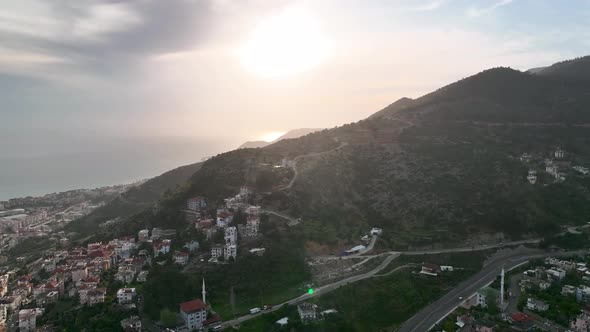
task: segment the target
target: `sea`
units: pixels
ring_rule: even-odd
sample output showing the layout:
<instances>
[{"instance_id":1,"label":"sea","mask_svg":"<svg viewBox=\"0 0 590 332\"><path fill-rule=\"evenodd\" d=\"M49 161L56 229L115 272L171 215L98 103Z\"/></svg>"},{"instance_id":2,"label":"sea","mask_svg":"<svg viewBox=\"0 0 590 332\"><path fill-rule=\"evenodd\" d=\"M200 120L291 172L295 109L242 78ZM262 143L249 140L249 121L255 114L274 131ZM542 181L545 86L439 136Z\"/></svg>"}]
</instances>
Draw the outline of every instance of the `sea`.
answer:
<instances>
[{"instance_id":1,"label":"sea","mask_svg":"<svg viewBox=\"0 0 590 332\"><path fill-rule=\"evenodd\" d=\"M21 139L17 142L4 140L0 140L0 201L16 197L35 196L81 188L95 188L104 186L129 183L156 176L177 167L194 163L223 152L235 149L243 140L239 138L194 138L178 137L92 138L52 137L48 139Z\"/></svg>"}]
</instances>

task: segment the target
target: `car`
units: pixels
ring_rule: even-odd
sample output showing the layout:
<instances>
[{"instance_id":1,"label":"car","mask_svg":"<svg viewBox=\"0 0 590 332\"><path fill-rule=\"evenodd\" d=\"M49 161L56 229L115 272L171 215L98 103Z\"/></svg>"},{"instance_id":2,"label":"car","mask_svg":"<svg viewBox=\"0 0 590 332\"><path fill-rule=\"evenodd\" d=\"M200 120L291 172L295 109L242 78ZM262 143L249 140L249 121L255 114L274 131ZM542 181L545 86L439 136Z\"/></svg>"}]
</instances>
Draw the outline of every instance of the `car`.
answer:
<instances>
[{"instance_id":1,"label":"car","mask_svg":"<svg viewBox=\"0 0 590 332\"><path fill-rule=\"evenodd\" d=\"M217 325L213 327L212 330L215 331L220 331L222 330L222 326L221 325Z\"/></svg>"},{"instance_id":2,"label":"car","mask_svg":"<svg viewBox=\"0 0 590 332\"><path fill-rule=\"evenodd\" d=\"M463 300L463 297L461 296L458 297L459 300Z\"/></svg>"}]
</instances>

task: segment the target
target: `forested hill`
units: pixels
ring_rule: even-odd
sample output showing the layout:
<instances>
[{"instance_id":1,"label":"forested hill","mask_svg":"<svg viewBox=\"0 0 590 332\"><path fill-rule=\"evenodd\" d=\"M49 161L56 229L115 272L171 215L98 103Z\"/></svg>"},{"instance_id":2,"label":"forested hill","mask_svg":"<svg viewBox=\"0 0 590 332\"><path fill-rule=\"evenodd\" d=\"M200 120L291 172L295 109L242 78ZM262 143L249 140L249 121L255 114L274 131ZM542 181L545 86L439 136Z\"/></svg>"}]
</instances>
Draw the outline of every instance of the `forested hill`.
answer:
<instances>
[{"instance_id":1,"label":"forested hill","mask_svg":"<svg viewBox=\"0 0 590 332\"><path fill-rule=\"evenodd\" d=\"M384 227L384 238L391 247L426 245L441 242L474 242L483 236L516 238L536 236L557 231L561 225L587 222L590 212L590 178L574 170L573 166L590 166L590 86L587 80L562 78L521 72L507 68L495 68L474 75L416 99L402 99L365 120L293 139L286 139L261 149L241 149L221 154L207 161L191 178L189 188L176 193L152 220L163 223L182 216L171 217L173 211L179 210L187 197L203 194L213 203L238 192L240 186L247 185L260 194L264 206L302 219L304 224L316 225L316 242L326 238L355 241L370 226ZM277 165L283 158L295 159L298 176L291 187L283 188L288 179L269 165ZM558 176L546 172L545 159L551 159L558 148L566 150L565 158L556 161ZM532 185L527 179L528 170L536 171L537 181ZM525 153L531 157L520 160Z\"/></svg>"},{"instance_id":2,"label":"forested hill","mask_svg":"<svg viewBox=\"0 0 590 332\"><path fill-rule=\"evenodd\" d=\"M125 218L146 210L147 209L152 209L155 203L162 199L164 195L169 194L177 190L181 186L186 185L191 176L200 169L203 162L192 164L179 167L164 173L147 181L139 186L133 188L108 203L104 206L97 209L87 216L71 223L68 227L68 230L82 233L86 235L90 234L98 229L99 224L118 217Z\"/></svg>"}]
</instances>

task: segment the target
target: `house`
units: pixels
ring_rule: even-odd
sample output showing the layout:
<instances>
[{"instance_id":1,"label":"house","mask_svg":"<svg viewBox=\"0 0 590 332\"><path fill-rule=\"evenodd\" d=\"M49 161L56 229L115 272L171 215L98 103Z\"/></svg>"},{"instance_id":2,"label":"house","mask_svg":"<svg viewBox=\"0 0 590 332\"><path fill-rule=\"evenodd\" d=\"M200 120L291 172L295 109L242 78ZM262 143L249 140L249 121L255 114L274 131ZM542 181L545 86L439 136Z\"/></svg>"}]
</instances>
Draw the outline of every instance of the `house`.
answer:
<instances>
[{"instance_id":1,"label":"house","mask_svg":"<svg viewBox=\"0 0 590 332\"><path fill-rule=\"evenodd\" d=\"M565 157L565 151L559 147L555 150L554 155L554 157L557 159L561 159Z\"/></svg>"},{"instance_id":2,"label":"house","mask_svg":"<svg viewBox=\"0 0 590 332\"><path fill-rule=\"evenodd\" d=\"M97 289L92 289L86 292L86 299L85 303L82 303L82 298L80 298L80 303L83 304L93 305L99 303L104 303L106 294L106 289L104 288L95 288Z\"/></svg>"},{"instance_id":3,"label":"house","mask_svg":"<svg viewBox=\"0 0 590 332\"><path fill-rule=\"evenodd\" d=\"M467 309L478 306L484 308L488 306L487 300L488 294L492 293L494 294L494 298L498 298L499 295L497 290L489 287L484 287L486 288L481 289L475 294L466 300L461 306Z\"/></svg>"},{"instance_id":4,"label":"house","mask_svg":"<svg viewBox=\"0 0 590 332\"><path fill-rule=\"evenodd\" d=\"M136 292L135 288L122 288L117 291L117 300L119 304L127 304L132 303L134 298L136 294Z\"/></svg>"},{"instance_id":5,"label":"house","mask_svg":"<svg viewBox=\"0 0 590 332\"><path fill-rule=\"evenodd\" d=\"M195 240L193 240L191 241L186 243L183 247L187 249L189 253L190 252L194 252L198 251L199 247L199 242Z\"/></svg>"},{"instance_id":6,"label":"house","mask_svg":"<svg viewBox=\"0 0 590 332\"><path fill-rule=\"evenodd\" d=\"M224 247L219 245L213 245L211 249L211 257L210 261L216 261L223 255L224 251Z\"/></svg>"},{"instance_id":7,"label":"house","mask_svg":"<svg viewBox=\"0 0 590 332\"><path fill-rule=\"evenodd\" d=\"M237 246L234 244L224 245L224 258L227 262L230 258L230 257L234 259L235 260L237 256Z\"/></svg>"},{"instance_id":8,"label":"house","mask_svg":"<svg viewBox=\"0 0 590 332\"><path fill-rule=\"evenodd\" d=\"M207 208L207 203L205 198L198 196L200 197L195 197L187 199L187 209L193 211L199 211Z\"/></svg>"},{"instance_id":9,"label":"house","mask_svg":"<svg viewBox=\"0 0 590 332\"><path fill-rule=\"evenodd\" d=\"M377 235L381 235L382 233L382 229L380 228L372 228L370 232L371 235L373 236Z\"/></svg>"},{"instance_id":10,"label":"house","mask_svg":"<svg viewBox=\"0 0 590 332\"><path fill-rule=\"evenodd\" d=\"M573 166L572 168L576 171L584 175L586 175L590 172L588 168L580 166Z\"/></svg>"},{"instance_id":11,"label":"house","mask_svg":"<svg viewBox=\"0 0 590 332\"><path fill-rule=\"evenodd\" d=\"M566 273L567 272L562 269L556 268L551 268L553 269L549 269L546 271L548 276L549 276L552 278L560 280L566 277Z\"/></svg>"},{"instance_id":12,"label":"house","mask_svg":"<svg viewBox=\"0 0 590 332\"><path fill-rule=\"evenodd\" d=\"M121 322L121 326L124 331L127 332L132 332L136 331L139 332L143 329L142 328L141 320L139 316L131 316L131 317L123 319Z\"/></svg>"},{"instance_id":13,"label":"house","mask_svg":"<svg viewBox=\"0 0 590 332\"><path fill-rule=\"evenodd\" d=\"M511 315L509 320L512 324L512 328L517 330L518 331L528 331L533 328L534 324L534 319L526 314L521 312L518 312Z\"/></svg>"},{"instance_id":14,"label":"house","mask_svg":"<svg viewBox=\"0 0 590 332\"><path fill-rule=\"evenodd\" d=\"M171 240L167 239L163 239L165 240L158 241L154 241L153 244L153 248L154 256L156 257L160 255L161 254L167 254L170 250Z\"/></svg>"},{"instance_id":15,"label":"house","mask_svg":"<svg viewBox=\"0 0 590 332\"><path fill-rule=\"evenodd\" d=\"M549 305L542 301L537 299L532 298L528 298L527 300L527 304L526 305L527 309L535 311L544 311L548 310L549 306Z\"/></svg>"},{"instance_id":16,"label":"house","mask_svg":"<svg viewBox=\"0 0 590 332\"><path fill-rule=\"evenodd\" d=\"M586 332L590 331L590 313L586 311L582 311L575 319L570 322L570 328L575 331L578 332Z\"/></svg>"},{"instance_id":17,"label":"house","mask_svg":"<svg viewBox=\"0 0 590 332\"><path fill-rule=\"evenodd\" d=\"M227 245L228 244L236 244L237 242L237 228L234 226L229 226L231 227L226 227L224 230L224 239Z\"/></svg>"},{"instance_id":18,"label":"house","mask_svg":"<svg viewBox=\"0 0 590 332\"><path fill-rule=\"evenodd\" d=\"M143 229L138 232L138 242L146 242L149 238L149 230L147 229Z\"/></svg>"},{"instance_id":19,"label":"house","mask_svg":"<svg viewBox=\"0 0 590 332\"><path fill-rule=\"evenodd\" d=\"M145 270L147 271L141 271L137 276L136 281L139 282L146 282L147 280L148 274L149 276L149 271Z\"/></svg>"},{"instance_id":20,"label":"house","mask_svg":"<svg viewBox=\"0 0 590 332\"><path fill-rule=\"evenodd\" d=\"M246 229L246 237L252 238L258 236L260 222L260 218L257 216L250 216L247 218Z\"/></svg>"},{"instance_id":21,"label":"house","mask_svg":"<svg viewBox=\"0 0 590 332\"><path fill-rule=\"evenodd\" d=\"M173 260L176 264L183 265L183 266L187 264L188 264L189 256L190 255L186 252L176 251L173 256Z\"/></svg>"},{"instance_id":22,"label":"house","mask_svg":"<svg viewBox=\"0 0 590 332\"><path fill-rule=\"evenodd\" d=\"M528 171L527 180L528 180L530 184L535 184L537 180L537 174L536 170L531 169Z\"/></svg>"},{"instance_id":23,"label":"house","mask_svg":"<svg viewBox=\"0 0 590 332\"><path fill-rule=\"evenodd\" d=\"M36 323L37 311L36 309L23 309L18 312L19 326L19 331L24 332L35 331L36 327Z\"/></svg>"},{"instance_id":24,"label":"house","mask_svg":"<svg viewBox=\"0 0 590 332\"><path fill-rule=\"evenodd\" d=\"M253 248L249 250L250 253L259 256L263 256L266 250L265 248Z\"/></svg>"},{"instance_id":25,"label":"house","mask_svg":"<svg viewBox=\"0 0 590 332\"><path fill-rule=\"evenodd\" d=\"M439 266L435 264L424 263L422 266L420 273L423 274L433 276L437 276L441 271L440 266Z\"/></svg>"},{"instance_id":26,"label":"house","mask_svg":"<svg viewBox=\"0 0 590 332\"><path fill-rule=\"evenodd\" d=\"M367 248L363 245L358 245L350 249L345 251L345 254L348 255L353 254L357 254L365 250Z\"/></svg>"},{"instance_id":27,"label":"house","mask_svg":"<svg viewBox=\"0 0 590 332\"><path fill-rule=\"evenodd\" d=\"M317 318L316 314L316 310L317 306L315 304L309 303L302 303L297 305L297 308L301 321L305 324L314 320Z\"/></svg>"},{"instance_id":28,"label":"house","mask_svg":"<svg viewBox=\"0 0 590 332\"><path fill-rule=\"evenodd\" d=\"M590 287L589 287L582 285L578 287L577 287L575 291L576 299L578 302L585 303L589 303L590 301Z\"/></svg>"},{"instance_id":29,"label":"house","mask_svg":"<svg viewBox=\"0 0 590 332\"><path fill-rule=\"evenodd\" d=\"M561 294L565 296L570 295L575 295L576 291L576 289L574 286L568 285L564 285L561 290Z\"/></svg>"},{"instance_id":30,"label":"house","mask_svg":"<svg viewBox=\"0 0 590 332\"><path fill-rule=\"evenodd\" d=\"M186 325L189 331L201 329L203 327L203 323L207 318L207 312L205 303L199 299L196 299L191 301L180 303L180 314Z\"/></svg>"}]
</instances>

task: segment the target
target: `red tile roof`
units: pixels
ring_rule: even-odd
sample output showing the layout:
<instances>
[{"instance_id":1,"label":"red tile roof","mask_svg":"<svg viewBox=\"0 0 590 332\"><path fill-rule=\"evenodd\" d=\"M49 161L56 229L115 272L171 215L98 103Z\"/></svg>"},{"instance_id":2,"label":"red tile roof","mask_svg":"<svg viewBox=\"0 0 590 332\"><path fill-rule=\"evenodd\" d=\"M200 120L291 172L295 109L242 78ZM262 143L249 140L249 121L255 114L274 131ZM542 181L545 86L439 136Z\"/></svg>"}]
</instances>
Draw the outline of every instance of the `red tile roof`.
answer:
<instances>
[{"instance_id":1,"label":"red tile roof","mask_svg":"<svg viewBox=\"0 0 590 332\"><path fill-rule=\"evenodd\" d=\"M524 313L520 312L518 312L511 315L512 320L516 322L522 322L530 320L530 317Z\"/></svg>"},{"instance_id":2,"label":"red tile roof","mask_svg":"<svg viewBox=\"0 0 590 332\"><path fill-rule=\"evenodd\" d=\"M181 303L180 306L181 311L185 312L186 313L190 313L195 312L201 310L205 310L206 308L205 302L204 304L203 301L199 299L196 299L191 301Z\"/></svg>"}]
</instances>

